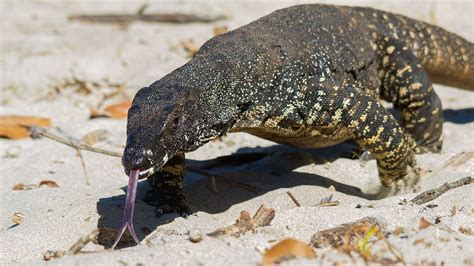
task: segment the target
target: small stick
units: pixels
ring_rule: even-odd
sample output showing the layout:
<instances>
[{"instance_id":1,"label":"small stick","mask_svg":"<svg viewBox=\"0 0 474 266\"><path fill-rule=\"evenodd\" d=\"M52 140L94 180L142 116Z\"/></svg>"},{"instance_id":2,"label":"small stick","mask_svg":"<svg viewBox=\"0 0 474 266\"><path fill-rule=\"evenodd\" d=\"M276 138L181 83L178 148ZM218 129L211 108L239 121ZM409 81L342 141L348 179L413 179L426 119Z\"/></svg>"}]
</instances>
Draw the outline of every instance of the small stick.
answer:
<instances>
[{"instance_id":1,"label":"small stick","mask_svg":"<svg viewBox=\"0 0 474 266\"><path fill-rule=\"evenodd\" d=\"M87 235L82 237L70 247L68 251L59 250L57 251L51 251L53 250L48 251L43 255L43 259L47 261L52 259L55 258L60 258L66 255L75 255L81 251L89 242L94 241L97 237L99 233L99 229L94 229L92 232Z\"/></svg>"},{"instance_id":2,"label":"small stick","mask_svg":"<svg viewBox=\"0 0 474 266\"><path fill-rule=\"evenodd\" d=\"M87 235L80 238L76 243L71 246L67 252L68 255L74 255L80 252L89 242L94 241L97 237L99 233L99 229L94 229L92 232Z\"/></svg>"},{"instance_id":3,"label":"small stick","mask_svg":"<svg viewBox=\"0 0 474 266\"><path fill-rule=\"evenodd\" d=\"M198 174L204 176L211 178L215 178L220 180L226 183L248 190L252 192L257 193L259 192L259 189L251 185L240 182L227 178L223 176L209 173L200 169L193 167L190 166L186 167L186 171L187 170Z\"/></svg>"},{"instance_id":4,"label":"small stick","mask_svg":"<svg viewBox=\"0 0 474 266\"><path fill-rule=\"evenodd\" d=\"M313 206L319 206L323 207L328 206L337 206L341 203L340 202L336 200L336 201L323 202L315 205Z\"/></svg>"},{"instance_id":5,"label":"small stick","mask_svg":"<svg viewBox=\"0 0 474 266\"><path fill-rule=\"evenodd\" d=\"M216 194L218 193L218 191L216 182L216 178L213 176L214 177L210 177L210 179L211 191Z\"/></svg>"},{"instance_id":6,"label":"small stick","mask_svg":"<svg viewBox=\"0 0 474 266\"><path fill-rule=\"evenodd\" d=\"M292 194L290 191L287 191L287 193L288 195L295 204L297 207L301 207L301 205L297 200Z\"/></svg>"},{"instance_id":7,"label":"small stick","mask_svg":"<svg viewBox=\"0 0 474 266\"><path fill-rule=\"evenodd\" d=\"M80 149L76 148L75 148L80 159L81 163L81 165L83 169L85 180L87 185L91 185L90 184L86 168L84 160L81 152Z\"/></svg>"},{"instance_id":8,"label":"small stick","mask_svg":"<svg viewBox=\"0 0 474 266\"><path fill-rule=\"evenodd\" d=\"M108 14L86 15L79 14L79 15L74 14L69 16L69 20L75 20L84 22L101 23L130 23L135 21L152 22L179 23L191 23L195 22L208 23L224 19L227 17L223 16L207 17L193 14L179 13L171 13L167 14L163 13L149 14L144 14L142 12L137 14Z\"/></svg>"},{"instance_id":9,"label":"small stick","mask_svg":"<svg viewBox=\"0 0 474 266\"><path fill-rule=\"evenodd\" d=\"M455 181L448 183L446 183L434 189L426 191L420 194L411 200L412 203L419 205L426 203L435 199L450 190L461 186L470 184L474 183L474 179L473 178L469 176L470 177L465 177Z\"/></svg>"},{"instance_id":10,"label":"small stick","mask_svg":"<svg viewBox=\"0 0 474 266\"><path fill-rule=\"evenodd\" d=\"M122 157L122 153L116 152L111 151L93 147L86 145L77 143L71 140L66 139L55 135L49 132L42 128L36 127L31 127L30 129L32 136L33 137L42 136L61 143L72 147L76 149L84 150L116 157Z\"/></svg>"},{"instance_id":11,"label":"small stick","mask_svg":"<svg viewBox=\"0 0 474 266\"><path fill-rule=\"evenodd\" d=\"M42 136L48 138L52 140L69 146L79 150L85 150L106 155L117 157L122 157L122 153L107 150L93 147L84 144L80 144L68 139L63 138L51 133L46 130L42 128L36 127L31 127L30 130L33 137ZM209 173L205 171L191 166L187 166L186 170L211 178L216 178L226 183L237 186L255 193L260 192L257 188L251 185L240 182L218 175Z\"/></svg>"}]
</instances>

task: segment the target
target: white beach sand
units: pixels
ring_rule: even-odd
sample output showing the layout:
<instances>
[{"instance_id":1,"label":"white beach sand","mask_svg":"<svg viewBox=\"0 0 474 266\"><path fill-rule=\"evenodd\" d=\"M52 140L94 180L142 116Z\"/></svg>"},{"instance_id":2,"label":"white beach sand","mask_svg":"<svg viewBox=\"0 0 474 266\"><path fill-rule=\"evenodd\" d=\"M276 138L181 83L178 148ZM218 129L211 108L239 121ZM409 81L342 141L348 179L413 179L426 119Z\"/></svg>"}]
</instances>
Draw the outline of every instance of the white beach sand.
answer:
<instances>
[{"instance_id":1,"label":"white beach sand","mask_svg":"<svg viewBox=\"0 0 474 266\"><path fill-rule=\"evenodd\" d=\"M210 189L209 180L190 173L186 177L186 192L189 203L194 213L187 218L166 215L160 218L155 218L154 209L142 200L148 185L141 180L135 214L135 226L142 244L114 251L105 251L103 246L90 243L83 251L92 251L45 262L42 255L49 250L66 250L81 237L98 227L118 228L121 222L127 179L123 172L120 159L82 151L90 184L87 185L80 159L73 148L45 139L0 140L0 264L20 263L25 264L123 265L158 264L254 265L261 262L263 251L279 240L292 237L309 243L313 233L368 216L376 217L385 222L389 233L402 226L406 233L389 235L388 240L401 254L407 264L444 263L448 265L474 265L474 188L472 184L453 189L425 205L399 204L414 197L417 193L370 201L361 197L356 188L366 192L376 191L380 187L374 160L366 163L338 157L355 147L345 144L320 151L294 149L244 134L229 134L220 141L209 143L186 157L191 163L237 152L273 152L262 160L236 167L219 168L218 172L232 173L238 180L258 187L262 191L257 194L217 181L218 193L214 194ZM98 104L105 95L118 90L112 83L124 84L125 91L107 100L114 102L133 96L138 89L158 79L188 60L180 42L192 38L198 45L212 37L214 26L227 26L234 29L279 8L300 3L295 1L235 2L152 1L146 12L173 11L232 16L227 20L211 23L176 24L135 22L125 28L115 25L69 22L67 16L74 13L135 12L143 2L87 1L81 3L46 1L0 1L1 17L1 77L0 114L18 114L50 117L53 122L53 131L77 140L97 129L108 131L106 139L95 146L120 151L125 143L125 119L89 119L90 109ZM419 185L420 192L474 174L474 93L435 85L445 108L444 145L442 153L417 155L418 163L425 173ZM474 2L410 1L375 2L353 1L325 1L332 3L370 6L398 13L437 24L470 40L474 40ZM239 237L204 238L200 243L193 243L188 240L189 230L197 230L204 235L234 222L243 209L253 214L262 203L277 211L271 225ZM284 262L289 265L341 262L347 264L364 264L363 260L356 255L352 258L331 248L316 249L317 256L314 260L296 259ZM54 88L73 78L101 84L89 94L78 94L71 85L53 94ZM19 191L11 190L16 183L37 184L44 179L55 180L59 188L43 187ZM314 207L321 199L332 194L341 204L331 207ZM14 227L10 217L17 212L24 214L24 222ZM418 229L421 216L435 225L422 230ZM297 208L287 195L289 190L303 206ZM333 184L336 192L327 189ZM333 161L324 163L321 157Z\"/></svg>"}]
</instances>

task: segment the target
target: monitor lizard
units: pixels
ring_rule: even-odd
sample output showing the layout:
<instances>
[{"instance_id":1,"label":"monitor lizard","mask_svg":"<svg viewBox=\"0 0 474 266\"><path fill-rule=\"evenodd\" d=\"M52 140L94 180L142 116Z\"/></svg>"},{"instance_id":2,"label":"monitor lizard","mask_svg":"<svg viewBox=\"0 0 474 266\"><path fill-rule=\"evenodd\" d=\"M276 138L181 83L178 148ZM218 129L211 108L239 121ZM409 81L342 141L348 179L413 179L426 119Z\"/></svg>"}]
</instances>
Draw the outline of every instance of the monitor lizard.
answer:
<instances>
[{"instance_id":1,"label":"monitor lizard","mask_svg":"<svg viewBox=\"0 0 474 266\"><path fill-rule=\"evenodd\" d=\"M352 139L365 151L369 151L375 157L382 186L381 197L392 195L407 187L411 187L417 180L415 152L439 152L442 145L443 112L440 99L433 89L432 82L474 91L474 46L472 42L436 26L399 15L370 8L313 4L295 6L276 11L249 24L215 37L204 43L193 59L152 84L139 90L128 113L127 141L122 160L125 171L139 170L142 177L148 176L150 187L145 200L165 212L188 210L183 189L185 152L193 151L210 140L230 132L246 132L279 143L308 148L324 147ZM397 121L382 105L381 101L391 102L402 115L401 121Z\"/></svg>"}]
</instances>

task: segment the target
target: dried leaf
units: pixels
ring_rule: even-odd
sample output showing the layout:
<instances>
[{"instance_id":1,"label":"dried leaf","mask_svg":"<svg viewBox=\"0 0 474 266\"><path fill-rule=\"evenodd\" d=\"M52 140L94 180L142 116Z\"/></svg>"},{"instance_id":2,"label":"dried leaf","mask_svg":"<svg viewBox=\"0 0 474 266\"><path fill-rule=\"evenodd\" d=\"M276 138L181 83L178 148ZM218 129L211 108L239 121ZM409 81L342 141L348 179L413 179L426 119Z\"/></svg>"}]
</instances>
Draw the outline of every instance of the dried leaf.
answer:
<instances>
[{"instance_id":1,"label":"dried leaf","mask_svg":"<svg viewBox=\"0 0 474 266\"><path fill-rule=\"evenodd\" d=\"M470 236L474 236L474 230L471 229L466 227L460 227L459 230L460 233Z\"/></svg>"},{"instance_id":2,"label":"dried leaf","mask_svg":"<svg viewBox=\"0 0 474 266\"><path fill-rule=\"evenodd\" d=\"M106 107L105 110L106 112L110 113L111 117L114 118L126 118L128 114L128 110L130 109L132 102L129 100L116 104L113 104Z\"/></svg>"},{"instance_id":3,"label":"dried leaf","mask_svg":"<svg viewBox=\"0 0 474 266\"><path fill-rule=\"evenodd\" d=\"M5 137L11 139L16 139L25 138L30 136L30 131L29 133L28 128L32 126L47 127L51 126L51 121L49 118L45 118L30 116L5 115L7 116L0 116L0 137Z\"/></svg>"},{"instance_id":4,"label":"dried leaf","mask_svg":"<svg viewBox=\"0 0 474 266\"><path fill-rule=\"evenodd\" d=\"M112 104L105 107L103 111L93 110L91 110L91 114L90 117L91 119L96 118L104 117L109 118L121 119L122 118L127 118L129 108L131 107L131 103L133 103L129 100L127 100L116 104Z\"/></svg>"},{"instance_id":5,"label":"dried leaf","mask_svg":"<svg viewBox=\"0 0 474 266\"><path fill-rule=\"evenodd\" d=\"M12 222L18 225L22 223L24 220L25 216L24 214L20 212L17 212L13 214L11 218Z\"/></svg>"},{"instance_id":6,"label":"dried leaf","mask_svg":"<svg viewBox=\"0 0 474 266\"><path fill-rule=\"evenodd\" d=\"M213 30L214 34L215 35L220 35L225 33L229 31L227 26L216 26L216 28L215 26Z\"/></svg>"},{"instance_id":7,"label":"dried leaf","mask_svg":"<svg viewBox=\"0 0 474 266\"><path fill-rule=\"evenodd\" d=\"M339 226L318 232L312 236L311 242L313 246L317 248L321 248L329 246L338 247L346 245L355 242L354 240L364 237L372 228L377 227L379 231L382 231L384 227L384 223L373 217L366 217L361 219L354 222L343 224Z\"/></svg>"},{"instance_id":8,"label":"dried leaf","mask_svg":"<svg viewBox=\"0 0 474 266\"><path fill-rule=\"evenodd\" d=\"M20 126L8 126L0 125L0 135L1 137L5 137L9 139L15 139L26 138L30 136L30 134L27 128Z\"/></svg>"},{"instance_id":9,"label":"dried leaf","mask_svg":"<svg viewBox=\"0 0 474 266\"><path fill-rule=\"evenodd\" d=\"M48 127L51 125L51 121L49 118L45 118L30 116L5 115L7 116L0 116L0 125L11 126L18 126L29 127L33 126Z\"/></svg>"},{"instance_id":10,"label":"dried leaf","mask_svg":"<svg viewBox=\"0 0 474 266\"><path fill-rule=\"evenodd\" d=\"M106 140L107 138L110 134L107 130L102 129L98 129L90 132L83 136L82 141L85 144L91 146L99 142Z\"/></svg>"},{"instance_id":11,"label":"dried leaf","mask_svg":"<svg viewBox=\"0 0 474 266\"><path fill-rule=\"evenodd\" d=\"M406 229L402 227L397 227L392 233L397 236L401 234L405 233Z\"/></svg>"},{"instance_id":12,"label":"dried leaf","mask_svg":"<svg viewBox=\"0 0 474 266\"><path fill-rule=\"evenodd\" d=\"M49 180L42 180L39 184L39 186L41 186L45 185L51 188L59 187L55 181Z\"/></svg>"},{"instance_id":13,"label":"dried leaf","mask_svg":"<svg viewBox=\"0 0 474 266\"><path fill-rule=\"evenodd\" d=\"M316 258L316 255L313 249L306 243L292 238L287 239L283 240L273 246L264 253L262 264L265 265L273 265L284 260L296 257Z\"/></svg>"},{"instance_id":14,"label":"dried leaf","mask_svg":"<svg viewBox=\"0 0 474 266\"><path fill-rule=\"evenodd\" d=\"M419 229L422 230L428 227L434 225L428 221L423 217L421 217L419 225Z\"/></svg>"},{"instance_id":15,"label":"dried leaf","mask_svg":"<svg viewBox=\"0 0 474 266\"><path fill-rule=\"evenodd\" d=\"M196 54L199 49L199 47L192 39L188 39L183 41L182 40L181 44L184 49L187 53L188 57L192 58Z\"/></svg>"},{"instance_id":16,"label":"dried leaf","mask_svg":"<svg viewBox=\"0 0 474 266\"><path fill-rule=\"evenodd\" d=\"M26 188L25 184L21 183L17 183L19 184L15 184L12 188L12 190L25 190Z\"/></svg>"},{"instance_id":17,"label":"dried leaf","mask_svg":"<svg viewBox=\"0 0 474 266\"><path fill-rule=\"evenodd\" d=\"M105 118L109 117L108 115L104 113L94 109L91 110L90 119L99 118Z\"/></svg>"}]
</instances>

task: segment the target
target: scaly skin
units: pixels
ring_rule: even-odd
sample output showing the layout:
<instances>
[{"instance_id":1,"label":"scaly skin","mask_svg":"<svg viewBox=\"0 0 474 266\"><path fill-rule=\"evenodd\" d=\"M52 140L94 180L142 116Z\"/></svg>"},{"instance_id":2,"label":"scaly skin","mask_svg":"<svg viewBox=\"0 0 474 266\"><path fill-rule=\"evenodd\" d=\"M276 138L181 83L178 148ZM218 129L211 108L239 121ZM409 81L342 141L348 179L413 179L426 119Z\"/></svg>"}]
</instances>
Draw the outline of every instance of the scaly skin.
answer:
<instances>
[{"instance_id":1,"label":"scaly skin","mask_svg":"<svg viewBox=\"0 0 474 266\"><path fill-rule=\"evenodd\" d=\"M381 181L385 189L380 196L385 196L417 181L416 175L409 175L415 164L415 152L439 151L442 143L442 109L440 100L432 88L431 81L474 91L474 44L438 27L397 15L368 8L344 7L321 5L303 5L280 10L233 31L215 37L205 43L191 61L137 93L129 112L126 148L123 157L123 165L128 173L131 169L149 170L151 191L148 195L149 202L165 211L186 211L186 204L182 186L184 171L184 152L195 150L211 139L229 132L245 132L277 142L302 147L325 147L353 138L365 150L371 152L376 158ZM395 108L402 112L403 118L400 124L381 104L380 99L392 102Z\"/></svg>"}]
</instances>

